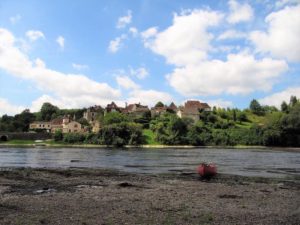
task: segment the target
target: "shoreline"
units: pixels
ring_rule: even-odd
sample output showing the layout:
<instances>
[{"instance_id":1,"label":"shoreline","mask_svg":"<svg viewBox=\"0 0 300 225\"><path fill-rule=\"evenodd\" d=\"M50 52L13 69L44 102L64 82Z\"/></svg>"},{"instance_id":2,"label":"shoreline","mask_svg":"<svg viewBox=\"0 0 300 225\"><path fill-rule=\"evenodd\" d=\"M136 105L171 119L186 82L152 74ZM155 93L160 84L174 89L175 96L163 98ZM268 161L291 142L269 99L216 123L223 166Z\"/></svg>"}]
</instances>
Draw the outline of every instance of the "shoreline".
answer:
<instances>
[{"instance_id":1,"label":"shoreline","mask_svg":"<svg viewBox=\"0 0 300 225\"><path fill-rule=\"evenodd\" d=\"M77 168L63 169L54 169L14 168L6 171L0 171L0 224L56 224L77 225L105 224L109 225L116 224L226 224L264 224L268 225L285 224L299 224L300 220L299 211L299 201L300 187L298 182L287 181L279 179L241 177L233 175L219 174L211 180L200 180L196 173L182 174L175 173L154 175L130 173L106 169L82 169Z\"/></svg>"},{"instance_id":2,"label":"shoreline","mask_svg":"<svg viewBox=\"0 0 300 225\"><path fill-rule=\"evenodd\" d=\"M4 143L0 143L0 148L13 148L17 147L24 148L32 148L36 147L49 148L84 148L91 149L95 148L100 149L98 148L113 149L194 149L198 148L203 149L235 149L239 150L248 149L271 150L277 151L280 150L298 152L300 152L300 147L285 147L275 146L277 147L271 146L273 147L265 146L248 146L244 145L232 146L203 146L181 145L141 145L135 146L131 145L127 145L120 147L103 145L87 144L53 144L45 143L31 144Z\"/></svg>"}]
</instances>

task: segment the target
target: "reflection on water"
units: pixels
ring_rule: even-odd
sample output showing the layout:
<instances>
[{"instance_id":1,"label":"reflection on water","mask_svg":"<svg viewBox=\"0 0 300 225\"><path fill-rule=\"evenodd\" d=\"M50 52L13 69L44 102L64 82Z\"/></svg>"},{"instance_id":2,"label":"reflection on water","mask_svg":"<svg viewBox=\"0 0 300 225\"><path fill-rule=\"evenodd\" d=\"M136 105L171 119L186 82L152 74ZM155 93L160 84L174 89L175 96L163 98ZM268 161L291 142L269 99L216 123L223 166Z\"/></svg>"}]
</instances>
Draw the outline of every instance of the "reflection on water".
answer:
<instances>
[{"instance_id":1,"label":"reflection on water","mask_svg":"<svg viewBox=\"0 0 300 225\"><path fill-rule=\"evenodd\" d=\"M50 167L55 168L80 167L111 168L129 172L146 173L163 173L175 171L194 171L199 163L204 162L213 162L217 164L218 168L218 172L230 174L250 176L275 177L284 177L288 175L300 176L300 152L294 152L250 149L236 150L238 149L205 149L201 148L197 149L133 149L129 150L115 149L92 149L70 148L0 148L0 167Z\"/></svg>"}]
</instances>

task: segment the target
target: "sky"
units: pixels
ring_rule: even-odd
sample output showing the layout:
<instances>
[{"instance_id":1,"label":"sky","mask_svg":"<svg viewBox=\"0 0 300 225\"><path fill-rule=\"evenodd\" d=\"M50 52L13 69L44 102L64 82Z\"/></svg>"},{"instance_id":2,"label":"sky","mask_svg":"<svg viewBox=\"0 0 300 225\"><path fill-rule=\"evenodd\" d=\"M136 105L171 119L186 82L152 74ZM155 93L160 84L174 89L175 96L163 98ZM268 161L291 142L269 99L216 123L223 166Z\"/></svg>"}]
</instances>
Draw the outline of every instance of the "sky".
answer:
<instances>
[{"instance_id":1,"label":"sky","mask_svg":"<svg viewBox=\"0 0 300 225\"><path fill-rule=\"evenodd\" d=\"M291 95L300 96L300 0L217 0L127 0L75 0L71 1L49 0L0 0L0 115L13 115L27 108L34 112L38 111L44 102L50 102L60 108L79 108L100 105L104 106L114 100L120 107L128 103L139 103L153 106L158 100L170 105L172 101L179 105L190 99L206 102L212 106L246 108L252 99L257 99L262 105L273 105L279 107L283 100L288 101Z\"/></svg>"}]
</instances>

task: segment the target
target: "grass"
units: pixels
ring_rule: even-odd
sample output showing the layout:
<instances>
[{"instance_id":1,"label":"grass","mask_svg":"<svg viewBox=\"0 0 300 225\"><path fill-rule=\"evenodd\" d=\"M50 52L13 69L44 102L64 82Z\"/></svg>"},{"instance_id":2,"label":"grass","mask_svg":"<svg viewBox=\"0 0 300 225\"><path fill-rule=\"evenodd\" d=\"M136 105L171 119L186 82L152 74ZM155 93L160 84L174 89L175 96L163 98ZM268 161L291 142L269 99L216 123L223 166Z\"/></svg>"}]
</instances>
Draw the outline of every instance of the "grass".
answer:
<instances>
[{"instance_id":1,"label":"grass","mask_svg":"<svg viewBox=\"0 0 300 225\"><path fill-rule=\"evenodd\" d=\"M160 143L155 140L155 135L152 130L148 129L144 129L143 131L143 135L144 135L146 140L146 144L151 145L159 145Z\"/></svg>"},{"instance_id":2,"label":"grass","mask_svg":"<svg viewBox=\"0 0 300 225\"><path fill-rule=\"evenodd\" d=\"M5 142L1 142L1 143L6 144L16 144L20 145L27 144L25 145L30 144L35 144L35 141L33 140L9 140Z\"/></svg>"}]
</instances>

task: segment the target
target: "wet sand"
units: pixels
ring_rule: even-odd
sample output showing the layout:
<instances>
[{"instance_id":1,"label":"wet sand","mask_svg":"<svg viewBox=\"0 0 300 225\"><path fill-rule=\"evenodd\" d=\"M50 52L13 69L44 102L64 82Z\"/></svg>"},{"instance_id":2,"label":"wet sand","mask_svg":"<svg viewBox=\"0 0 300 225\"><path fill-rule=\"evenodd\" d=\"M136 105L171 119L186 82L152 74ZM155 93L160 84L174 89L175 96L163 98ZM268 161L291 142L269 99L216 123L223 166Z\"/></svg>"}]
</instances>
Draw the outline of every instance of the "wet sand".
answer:
<instances>
[{"instance_id":1,"label":"wet sand","mask_svg":"<svg viewBox=\"0 0 300 225\"><path fill-rule=\"evenodd\" d=\"M300 224L300 189L299 180L295 179L291 180L242 177L222 174L209 181L200 180L196 174L186 173L151 175L134 174L102 169L0 169L0 224L60 224L64 225L73 224L85 225L92 224L195 224Z\"/></svg>"}]
</instances>

